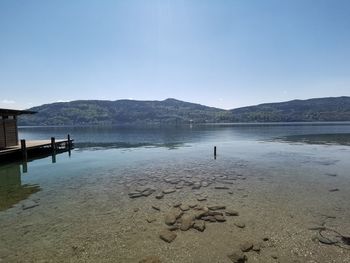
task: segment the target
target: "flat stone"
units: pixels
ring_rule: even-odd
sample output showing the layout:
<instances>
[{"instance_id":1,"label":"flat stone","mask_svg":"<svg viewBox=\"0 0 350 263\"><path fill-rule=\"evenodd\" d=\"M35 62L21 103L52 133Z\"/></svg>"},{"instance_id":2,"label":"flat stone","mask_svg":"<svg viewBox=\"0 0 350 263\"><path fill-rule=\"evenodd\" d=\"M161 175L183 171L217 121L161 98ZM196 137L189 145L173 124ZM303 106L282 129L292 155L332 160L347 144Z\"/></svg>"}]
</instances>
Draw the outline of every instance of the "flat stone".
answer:
<instances>
[{"instance_id":1,"label":"flat stone","mask_svg":"<svg viewBox=\"0 0 350 263\"><path fill-rule=\"evenodd\" d=\"M165 216L165 223L168 225L173 225L176 221L178 219L182 216L183 212L179 209L177 208L173 208L175 209L171 209Z\"/></svg>"},{"instance_id":2,"label":"flat stone","mask_svg":"<svg viewBox=\"0 0 350 263\"><path fill-rule=\"evenodd\" d=\"M202 220L210 222L216 222L216 220L214 216L205 216L201 218Z\"/></svg>"},{"instance_id":3,"label":"flat stone","mask_svg":"<svg viewBox=\"0 0 350 263\"><path fill-rule=\"evenodd\" d=\"M212 216L219 216L217 215L223 216L223 213L218 211L209 211L208 210L207 215Z\"/></svg>"},{"instance_id":4,"label":"flat stone","mask_svg":"<svg viewBox=\"0 0 350 263\"><path fill-rule=\"evenodd\" d=\"M141 193L137 192L133 192L128 194L130 198L137 198L145 196Z\"/></svg>"},{"instance_id":5,"label":"flat stone","mask_svg":"<svg viewBox=\"0 0 350 263\"><path fill-rule=\"evenodd\" d=\"M142 195L146 197L150 195L155 191L151 189L147 189L147 190L142 192Z\"/></svg>"},{"instance_id":6,"label":"flat stone","mask_svg":"<svg viewBox=\"0 0 350 263\"><path fill-rule=\"evenodd\" d=\"M170 231L166 229L160 232L159 237L163 240L169 243L171 243L177 236L177 234L172 231Z\"/></svg>"},{"instance_id":7,"label":"flat stone","mask_svg":"<svg viewBox=\"0 0 350 263\"><path fill-rule=\"evenodd\" d=\"M255 243L254 244L252 250L256 252L260 252L262 247L262 244L259 242Z\"/></svg>"},{"instance_id":8,"label":"flat stone","mask_svg":"<svg viewBox=\"0 0 350 263\"><path fill-rule=\"evenodd\" d=\"M161 210L159 206L153 205L152 204L152 208L158 211L160 211Z\"/></svg>"},{"instance_id":9,"label":"flat stone","mask_svg":"<svg viewBox=\"0 0 350 263\"><path fill-rule=\"evenodd\" d=\"M175 207L179 207L183 204L180 202L176 203L172 206Z\"/></svg>"},{"instance_id":10,"label":"flat stone","mask_svg":"<svg viewBox=\"0 0 350 263\"><path fill-rule=\"evenodd\" d=\"M254 246L252 242L246 241L242 243L241 242L240 247L241 251L246 252L250 251L253 247Z\"/></svg>"},{"instance_id":11,"label":"flat stone","mask_svg":"<svg viewBox=\"0 0 350 263\"><path fill-rule=\"evenodd\" d=\"M244 253L238 250L228 255L228 258L234 263L243 263L247 261L247 256L243 254Z\"/></svg>"},{"instance_id":12,"label":"flat stone","mask_svg":"<svg viewBox=\"0 0 350 263\"><path fill-rule=\"evenodd\" d=\"M225 222L226 220L224 216L220 215L216 215L213 217L217 220L215 221L221 222Z\"/></svg>"},{"instance_id":13,"label":"flat stone","mask_svg":"<svg viewBox=\"0 0 350 263\"><path fill-rule=\"evenodd\" d=\"M151 223L156 221L156 218L150 217L145 220L149 223Z\"/></svg>"},{"instance_id":14,"label":"flat stone","mask_svg":"<svg viewBox=\"0 0 350 263\"><path fill-rule=\"evenodd\" d=\"M183 217L182 215L180 228L182 231L186 231L192 227L194 222L193 221L193 216L188 215L184 215Z\"/></svg>"},{"instance_id":15,"label":"flat stone","mask_svg":"<svg viewBox=\"0 0 350 263\"><path fill-rule=\"evenodd\" d=\"M193 208L197 207L197 204L196 203L193 203L189 204L190 209L191 208Z\"/></svg>"},{"instance_id":16,"label":"flat stone","mask_svg":"<svg viewBox=\"0 0 350 263\"><path fill-rule=\"evenodd\" d=\"M340 190L337 188L333 188L335 189L330 189L329 192L335 192Z\"/></svg>"},{"instance_id":17,"label":"flat stone","mask_svg":"<svg viewBox=\"0 0 350 263\"><path fill-rule=\"evenodd\" d=\"M139 263L161 263L161 261L159 257L157 256L149 256L139 261Z\"/></svg>"},{"instance_id":18,"label":"flat stone","mask_svg":"<svg viewBox=\"0 0 350 263\"><path fill-rule=\"evenodd\" d=\"M176 189L170 188L171 189L167 189L163 190L164 195L165 194L168 194L176 192Z\"/></svg>"},{"instance_id":19,"label":"flat stone","mask_svg":"<svg viewBox=\"0 0 350 263\"><path fill-rule=\"evenodd\" d=\"M198 197L197 200L200 201L206 201L208 199L204 197Z\"/></svg>"},{"instance_id":20,"label":"flat stone","mask_svg":"<svg viewBox=\"0 0 350 263\"><path fill-rule=\"evenodd\" d=\"M155 196L157 200L158 199L162 199L164 196L164 194L163 193L159 193Z\"/></svg>"},{"instance_id":21,"label":"flat stone","mask_svg":"<svg viewBox=\"0 0 350 263\"><path fill-rule=\"evenodd\" d=\"M226 206L222 205L216 205L212 206L208 206L208 209L211 210L221 210L226 209Z\"/></svg>"},{"instance_id":22,"label":"flat stone","mask_svg":"<svg viewBox=\"0 0 350 263\"><path fill-rule=\"evenodd\" d=\"M206 228L205 223L204 221L196 221L193 226L193 228L201 232L203 232L205 229Z\"/></svg>"},{"instance_id":23,"label":"flat stone","mask_svg":"<svg viewBox=\"0 0 350 263\"><path fill-rule=\"evenodd\" d=\"M201 181L203 182L201 183L202 187L206 187L210 184L209 183L205 181Z\"/></svg>"},{"instance_id":24,"label":"flat stone","mask_svg":"<svg viewBox=\"0 0 350 263\"><path fill-rule=\"evenodd\" d=\"M168 230L173 231L177 230L180 228L176 225L172 225L168 227Z\"/></svg>"},{"instance_id":25,"label":"flat stone","mask_svg":"<svg viewBox=\"0 0 350 263\"><path fill-rule=\"evenodd\" d=\"M187 205L181 205L180 208L182 211L187 211L191 208Z\"/></svg>"},{"instance_id":26,"label":"flat stone","mask_svg":"<svg viewBox=\"0 0 350 263\"><path fill-rule=\"evenodd\" d=\"M245 223L241 222L236 222L233 224L240 228L245 228L246 224L245 226Z\"/></svg>"},{"instance_id":27,"label":"flat stone","mask_svg":"<svg viewBox=\"0 0 350 263\"><path fill-rule=\"evenodd\" d=\"M238 216L239 214L239 212L235 210L229 209L225 211L226 216Z\"/></svg>"},{"instance_id":28,"label":"flat stone","mask_svg":"<svg viewBox=\"0 0 350 263\"><path fill-rule=\"evenodd\" d=\"M218 185L220 186L216 186L213 188L220 190L226 190L230 188L224 185Z\"/></svg>"}]
</instances>

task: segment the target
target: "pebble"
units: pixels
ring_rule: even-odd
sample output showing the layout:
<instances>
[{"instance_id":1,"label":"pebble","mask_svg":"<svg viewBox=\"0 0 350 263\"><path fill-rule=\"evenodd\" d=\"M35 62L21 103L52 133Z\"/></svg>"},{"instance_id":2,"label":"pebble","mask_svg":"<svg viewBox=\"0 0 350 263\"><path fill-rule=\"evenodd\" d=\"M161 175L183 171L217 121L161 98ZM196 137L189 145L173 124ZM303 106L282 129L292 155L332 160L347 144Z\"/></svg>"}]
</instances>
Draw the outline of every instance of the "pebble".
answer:
<instances>
[{"instance_id":1,"label":"pebble","mask_svg":"<svg viewBox=\"0 0 350 263\"><path fill-rule=\"evenodd\" d=\"M190 229L193 225L193 218L194 220L193 216L188 215L184 215L181 219L181 223L180 228L182 231L186 231Z\"/></svg>"},{"instance_id":2,"label":"pebble","mask_svg":"<svg viewBox=\"0 0 350 263\"><path fill-rule=\"evenodd\" d=\"M176 220L182 216L183 212L181 210L177 209L172 209L172 210L168 212L165 216L165 223L168 225L173 225L176 221Z\"/></svg>"},{"instance_id":3,"label":"pebble","mask_svg":"<svg viewBox=\"0 0 350 263\"><path fill-rule=\"evenodd\" d=\"M221 222L225 222L226 220L224 216L220 215L216 215L213 217L217 220L215 221Z\"/></svg>"},{"instance_id":4,"label":"pebble","mask_svg":"<svg viewBox=\"0 0 350 263\"><path fill-rule=\"evenodd\" d=\"M164 194L163 193L159 193L155 196L157 200L158 199L162 199L164 196Z\"/></svg>"},{"instance_id":5,"label":"pebble","mask_svg":"<svg viewBox=\"0 0 350 263\"><path fill-rule=\"evenodd\" d=\"M177 236L177 234L169 230L165 229L160 232L159 237L163 240L169 243L171 243Z\"/></svg>"},{"instance_id":6,"label":"pebble","mask_svg":"<svg viewBox=\"0 0 350 263\"><path fill-rule=\"evenodd\" d=\"M221 210L226 209L226 206L222 205L216 205L212 206L208 206L208 209L211 210Z\"/></svg>"},{"instance_id":7,"label":"pebble","mask_svg":"<svg viewBox=\"0 0 350 263\"><path fill-rule=\"evenodd\" d=\"M181 205L180 208L182 211L187 211L191 208L187 205Z\"/></svg>"},{"instance_id":8,"label":"pebble","mask_svg":"<svg viewBox=\"0 0 350 263\"><path fill-rule=\"evenodd\" d=\"M139 261L139 263L161 263L161 261L159 257L157 256L149 256Z\"/></svg>"},{"instance_id":9,"label":"pebble","mask_svg":"<svg viewBox=\"0 0 350 263\"><path fill-rule=\"evenodd\" d=\"M250 251L253 247L254 246L253 243L252 243L248 241L241 243L240 246L241 251L246 252Z\"/></svg>"},{"instance_id":10,"label":"pebble","mask_svg":"<svg viewBox=\"0 0 350 263\"><path fill-rule=\"evenodd\" d=\"M226 216L238 216L239 214L239 212L235 210L233 210L229 209L231 210L226 210L225 212Z\"/></svg>"},{"instance_id":11,"label":"pebble","mask_svg":"<svg viewBox=\"0 0 350 263\"><path fill-rule=\"evenodd\" d=\"M159 206L152 205L152 208L158 211L160 211L161 210Z\"/></svg>"},{"instance_id":12,"label":"pebble","mask_svg":"<svg viewBox=\"0 0 350 263\"><path fill-rule=\"evenodd\" d=\"M180 202L176 203L172 206L175 207L179 207L183 204Z\"/></svg>"},{"instance_id":13,"label":"pebble","mask_svg":"<svg viewBox=\"0 0 350 263\"><path fill-rule=\"evenodd\" d=\"M223 185L221 186L216 186L213 188L220 190L226 190L230 188L228 187Z\"/></svg>"},{"instance_id":14,"label":"pebble","mask_svg":"<svg viewBox=\"0 0 350 263\"><path fill-rule=\"evenodd\" d=\"M233 224L240 228L245 228L246 224L245 226L245 223L241 222L236 222Z\"/></svg>"},{"instance_id":15,"label":"pebble","mask_svg":"<svg viewBox=\"0 0 350 263\"><path fill-rule=\"evenodd\" d=\"M205 227L205 222L201 221L196 221L193 226L193 228L201 232L203 232L205 230L206 226Z\"/></svg>"},{"instance_id":16,"label":"pebble","mask_svg":"<svg viewBox=\"0 0 350 263\"><path fill-rule=\"evenodd\" d=\"M234 263L243 263L247 261L247 256L242 253L242 252L238 250L236 251L235 251L231 254L228 255L228 258Z\"/></svg>"},{"instance_id":17,"label":"pebble","mask_svg":"<svg viewBox=\"0 0 350 263\"><path fill-rule=\"evenodd\" d=\"M172 188L170 189L166 189L162 191L164 192L162 193L167 194L173 193L177 190Z\"/></svg>"},{"instance_id":18,"label":"pebble","mask_svg":"<svg viewBox=\"0 0 350 263\"><path fill-rule=\"evenodd\" d=\"M204 197L198 197L197 200L200 201L206 201L208 199Z\"/></svg>"},{"instance_id":19,"label":"pebble","mask_svg":"<svg viewBox=\"0 0 350 263\"><path fill-rule=\"evenodd\" d=\"M149 223L155 222L156 220L156 218L148 218L145 220Z\"/></svg>"},{"instance_id":20,"label":"pebble","mask_svg":"<svg viewBox=\"0 0 350 263\"><path fill-rule=\"evenodd\" d=\"M330 189L329 192L335 192L340 190L337 188L333 188L335 189Z\"/></svg>"},{"instance_id":21,"label":"pebble","mask_svg":"<svg viewBox=\"0 0 350 263\"><path fill-rule=\"evenodd\" d=\"M259 241L258 243L254 243L252 250L256 252L260 252L262 247L262 245Z\"/></svg>"}]
</instances>

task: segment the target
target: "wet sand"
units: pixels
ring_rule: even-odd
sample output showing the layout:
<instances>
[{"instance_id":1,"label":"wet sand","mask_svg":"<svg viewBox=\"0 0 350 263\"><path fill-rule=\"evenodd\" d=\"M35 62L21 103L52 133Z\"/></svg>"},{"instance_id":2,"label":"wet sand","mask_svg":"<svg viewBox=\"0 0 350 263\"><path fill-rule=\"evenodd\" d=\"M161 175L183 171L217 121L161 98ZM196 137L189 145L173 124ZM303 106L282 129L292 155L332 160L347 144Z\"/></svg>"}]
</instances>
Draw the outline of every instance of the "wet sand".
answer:
<instances>
[{"instance_id":1,"label":"wet sand","mask_svg":"<svg viewBox=\"0 0 350 263\"><path fill-rule=\"evenodd\" d=\"M289 162L271 164L263 160L247 161L236 157L213 160L175 160L171 163L156 162L99 172L93 171L79 176L66 178L53 187L34 194L11 209L0 212L0 262L138 262L150 256L157 258L162 262L232 262L228 255L240 250L243 243L247 241L256 246L261 246L260 251L242 252L250 262L350 262L350 246L342 242L330 245L320 242L319 228L333 229L345 236L350 236L350 223L349 196L350 183L344 174L329 175L337 163L330 160L306 158L302 163L298 158L289 158ZM214 205L226 206L222 211L232 209L238 211L239 216L224 216L225 222L205 222L204 232L191 228L186 231L175 230L176 238L168 244L158 236L162 230L169 228L165 223L165 216L179 203L196 207L186 211L182 217ZM151 189L151 195L134 198L130 198L130 193L144 190ZM326 231L322 233L330 240L340 240L333 232ZM157 200L156 195L167 189L177 190ZM23 210L25 206L34 202L39 205ZM229 189L215 189L218 185ZM197 201L198 197L207 198L203 201ZM316 181L310 174L319 176ZM239 223L244 224L244 228L238 227ZM340 191L329 191L336 188Z\"/></svg>"}]
</instances>

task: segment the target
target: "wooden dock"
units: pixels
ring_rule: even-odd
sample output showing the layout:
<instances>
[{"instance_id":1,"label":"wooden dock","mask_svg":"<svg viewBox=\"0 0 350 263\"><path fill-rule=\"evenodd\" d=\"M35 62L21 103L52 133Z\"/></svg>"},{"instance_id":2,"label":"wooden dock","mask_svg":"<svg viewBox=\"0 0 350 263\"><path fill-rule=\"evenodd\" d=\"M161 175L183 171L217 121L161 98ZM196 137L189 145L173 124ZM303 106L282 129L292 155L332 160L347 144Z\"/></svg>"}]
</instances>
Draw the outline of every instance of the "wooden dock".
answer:
<instances>
[{"instance_id":1,"label":"wooden dock","mask_svg":"<svg viewBox=\"0 0 350 263\"><path fill-rule=\"evenodd\" d=\"M27 159L28 155L32 156L38 154L45 152L53 152L64 150L70 150L73 145L73 141L69 135L67 139L61 139L57 140L53 137L49 140L30 140L32 141L21 140L20 143L14 146L3 149L0 149L0 160L11 159L18 159L18 157L22 157L23 159Z\"/></svg>"}]
</instances>

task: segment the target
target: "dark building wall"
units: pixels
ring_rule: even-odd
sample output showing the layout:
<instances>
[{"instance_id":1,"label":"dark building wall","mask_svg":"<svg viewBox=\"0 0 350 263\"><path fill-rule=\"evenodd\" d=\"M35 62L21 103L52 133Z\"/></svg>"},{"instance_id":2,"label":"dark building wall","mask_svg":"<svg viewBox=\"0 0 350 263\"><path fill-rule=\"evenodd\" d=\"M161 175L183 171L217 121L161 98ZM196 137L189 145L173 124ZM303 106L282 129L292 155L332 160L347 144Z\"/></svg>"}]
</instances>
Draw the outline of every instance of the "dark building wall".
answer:
<instances>
[{"instance_id":1,"label":"dark building wall","mask_svg":"<svg viewBox=\"0 0 350 263\"><path fill-rule=\"evenodd\" d=\"M17 118L12 118L8 119L3 119L1 120L0 129L1 129L0 134L0 148L3 148L17 145L18 143L17 121L16 119Z\"/></svg>"}]
</instances>

